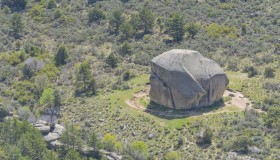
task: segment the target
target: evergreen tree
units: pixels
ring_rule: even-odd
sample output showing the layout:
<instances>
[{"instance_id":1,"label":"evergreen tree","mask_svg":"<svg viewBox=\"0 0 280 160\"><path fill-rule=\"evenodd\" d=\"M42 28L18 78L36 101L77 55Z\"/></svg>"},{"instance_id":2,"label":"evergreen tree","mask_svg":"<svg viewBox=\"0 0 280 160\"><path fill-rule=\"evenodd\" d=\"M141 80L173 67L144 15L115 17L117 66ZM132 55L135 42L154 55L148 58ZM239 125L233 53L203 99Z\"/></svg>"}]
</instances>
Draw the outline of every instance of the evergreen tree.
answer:
<instances>
[{"instance_id":1,"label":"evergreen tree","mask_svg":"<svg viewBox=\"0 0 280 160\"><path fill-rule=\"evenodd\" d=\"M48 3L47 9L48 8L49 9L56 8L56 4L55 0L50 0Z\"/></svg>"},{"instance_id":2,"label":"evergreen tree","mask_svg":"<svg viewBox=\"0 0 280 160\"><path fill-rule=\"evenodd\" d=\"M129 23L132 25L134 31L135 30L137 33L141 27L141 23L140 16L137 14L133 14L130 19Z\"/></svg>"},{"instance_id":3,"label":"evergreen tree","mask_svg":"<svg viewBox=\"0 0 280 160\"><path fill-rule=\"evenodd\" d=\"M117 9L118 10L114 10L110 18L110 27L112 27L113 33L117 35L119 34L120 27L124 20L123 13L121 10Z\"/></svg>"},{"instance_id":4,"label":"evergreen tree","mask_svg":"<svg viewBox=\"0 0 280 160\"><path fill-rule=\"evenodd\" d=\"M186 28L186 30L192 39L194 39L194 36L198 33L199 29L199 26L197 24L193 23L191 24L189 24Z\"/></svg>"},{"instance_id":5,"label":"evergreen tree","mask_svg":"<svg viewBox=\"0 0 280 160\"><path fill-rule=\"evenodd\" d=\"M139 14L141 25L144 30L144 33L148 33L151 32L154 26L154 19L155 19L152 11L146 8L143 8L140 12Z\"/></svg>"},{"instance_id":6,"label":"evergreen tree","mask_svg":"<svg viewBox=\"0 0 280 160\"><path fill-rule=\"evenodd\" d=\"M26 7L28 1L26 0L2 0L2 4L5 5L6 5L10 8L17 11L24 10Z\"/></svg>"},{"instance_id":7,"label":"evergreen tree","mask_svg":"<svg viewBox=\"0 0 280 160\"><path fill-rule=\"evenodd\" d=\"M106 63L112 68L116 68L117 67L117 63L118 61L116 56L115 58L115 55L111 53L106 59Z\"/></svg>"},{"instance_id":8,"label":"evergreen tree","mask_svg":"<svg viewBox=\"0 0 280 160\"><path fill-rule=\"evenodd\" d=\"M123 55L130 55L132 52L132 48L130 44L127 42L129 41L125 41L121 47L120 50L120 54Z\"/></svg>"},{"instance_id":9,"label":"evergreen tree","mask_svg":"<svg viewBox=\"0 0 280 160\"><path fill-rule=\"evenodd\" d=\"M131 38L132 38L133 34L134 34L134 30L132 25L130 23L126 22L125 22L121 25L120 30L122 34L123 39L127 40Z\"/></svg>"},{"instance_id":10,"label":"evergreen tree","mask_svg":"<svg viewBox=\"0 0 280 160\"><path fill-rule=\"evenodd\" d=\"M167 28L170 35L174 40L178 42L182 41L184 34L184 24L183 17L179 14L176 13L171 15L167 24L168 25Z\"/></svg>"},{"instance_id":11,"label":"evergreen tree","mask_svg":"<svg viewBox=\"0 0 280 160\"><path fill-rule=\"evenodd\" d=\"M66 64L66 59L68 58L68 54L67 50L65 46L60 46L58 51L55 57L55 62L56 66L60 66Z\"/></svg>"},{"instance_id":12,"label":"evergreen tree","mask_svg":"<svg viewBox=\"0 0 280 160\"><path fill-rule=\"evenodd\" d=\"M103 11L99 9L93 8L95 9L91 9L88 14L88 21L89 23L101 21L100 20L107 18L106 17Z\"/></svg>"},{"instance_id":13,"label":"evergreen tree","mask_svg":"<svg viewBox=\"0 0 280 160\"><path fill-rule=\"evenodd\" d=\"M11 31L12 29L12 35L15 39L19 39L21 36L21 34L23 30L24 26L22 18L23 17L19 14L14 14L12 17L11 22L12 26Z\"/></svg>"},{"instance_id":14,"label":"evergreen tree","mask_svg":"<svg viewBox=\"0 0 280 160\"><path fill-rule=\"evenodd\" d=\"M89 61L86 61L82 63L79 68L76 77L76 94L78 95L84 93L89 96L95 94L96 92L96 86L95 81L91 72L91 68L89 63L87 62Z\"/></svg>"}]
</instances>

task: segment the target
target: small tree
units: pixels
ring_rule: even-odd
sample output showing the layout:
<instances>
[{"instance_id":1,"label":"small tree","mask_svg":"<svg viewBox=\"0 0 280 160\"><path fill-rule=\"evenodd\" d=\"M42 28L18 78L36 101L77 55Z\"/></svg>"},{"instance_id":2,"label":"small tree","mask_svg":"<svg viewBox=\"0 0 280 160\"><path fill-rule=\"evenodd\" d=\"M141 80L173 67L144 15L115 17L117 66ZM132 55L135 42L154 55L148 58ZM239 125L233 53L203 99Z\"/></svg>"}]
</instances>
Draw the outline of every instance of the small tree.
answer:
<instances>
[{"instance_id":1,"label":"small tree","mask_svg":"<svg viewBox=\"0 0 280 160\"><path fill-rule=\"evenodd\" d=\"M110 18L109 24L110 22L110 26L112 29L114 34L118 35L119 33L119 32L121 25L124 21L123 12L121 10L117 9L118 10L114 10Z\"/></svg>"},{"instance_id":2,"label":"small tree","mask_svg":"<svg viewBox=\"0 0 280 160\"><path fill-rule=\"evenodd\" d=\"M40 99L40 103L41 105L45 105L46 107L50 108L54 107L55 103L55 97L54 90L51 88L46 89L44 90Z\"/></svg>"},{"instance_id":3,"label":"small tree","mask_svg":"<svg viewBox=\"0 0 280 160\"><path fill-rule=\"evenodd\" d=\"M66 64L66 59L68 58L68 54L67 50L65 46L60 46L58 51L55 57L55 62L56 66L60 66Z\"/></svg>"},{"instance_id":4,"label":"small tree","mask_svg":"<svg viewBox=\"0 0 280 160\"><path fill-rule=\"evenodd\" d=\"M112 68L116 68L117 66L118 60L116 56L112 53L106 58L106 61L107 65L108 65Z\"/></svg>"},{"instance_id":5,"label":"small tree","mask_svg":"<svg viewBox=\"0 0 280 160\"><path fill-rule=\"evenodd\" d=\"M135 32L139 32L138 31L141 27L141 20L139 14L133 14L133 16L132 14L129 22L133 28L134 31L135 29Z\"/></svg>"},{"instance_id":6,"label":"small tree","mask_svg":"<svg viewBox=\"0 0 280 160\"><path fill-rule=\"evenodd\" d=\"M130 39L131 37L132 39L132 35L133 36L135 32L132 25L131 24L127 22L123 22L121 26L120 25L120 30L122 34L122 37L126 40Z\"/></svg>"},{"instance_id":7,"label":"small tree","mask_svg":"<svg viewBox=\"0 0 280 160\"><path fill-rule=\"evenodd\" d=\"M132 52L132 48L130 44L127 42L129 41L125 41L121 47L120 50L120 54L123 55L130 55Z\"/></svg>"},{"instance_id":8,"label":"small tree","mask_svg":"<svg viewBox=\"0 0 280 160\"><path fill-rule=\"evenodd\" d=\"M187 24L186 30L192 39L194 39L195 35L197 34L199 30L199 26L197 24L193 23L188 25Z\"/></svg>"},{"instance_id":9,"label":"small tree","mask_svg":"<svg viewBox=\"0 0 280 160\"><path fill-rule=\"evenodd\" d=\"M91 68L89 63L90 62L86 61L80 64L78 71L76 75L76 95L78 95L84 93L89 96L95 94L96 92L96 86L95 81L91 72Z\"/></svg>"},{"instance_id":10,"label":"small tree","mask_svg":"<svg viewBox=\"0 0 280 160\"><path fill-rule=\"evenodd\" d=\"M23 17L19 14L14 14L12 17L11 22L12 26L11 30L12 28L12 35L15 39L19 39L21 36L21 32L22 34L24 26L22 18Z\"/></svg>"},{"instance_id":11,"label":"small tree","mask_svg":"<svg viewBox=\"0 0 280 160\"><path fill-rule=\"evenodd\" d=\"M167 24L168 31L170 35L174 40L178 42L182 41L183 37L185 33L184 32L184 23L182 15L175 13L176 14L171 14Z\"/></svg>"},{"instance_id":12,"label":"small tree","mask_svg":"<svg viewBox=\"0 0 280 160\"><path fill-rule=\"evenodd\" d=\"M152 11L147 8L142 8L142 9L139 13L140 20L142 28L144 29L144 33L148 33L151 32L154 26L154 21L155 19Z\"/></svg>"},{"instance_id":13,"label":"small tree","mask_svg":"<svg viewBox=\"0 0 280 160\"><path fill-rule=\"evenodd\" d=\"M103 11L99 9L93 8L95 9L91 9L88 14L88 21L89 23L101 21L100 20L107 18L106 17Z\"/></svg>"}]
</instances>

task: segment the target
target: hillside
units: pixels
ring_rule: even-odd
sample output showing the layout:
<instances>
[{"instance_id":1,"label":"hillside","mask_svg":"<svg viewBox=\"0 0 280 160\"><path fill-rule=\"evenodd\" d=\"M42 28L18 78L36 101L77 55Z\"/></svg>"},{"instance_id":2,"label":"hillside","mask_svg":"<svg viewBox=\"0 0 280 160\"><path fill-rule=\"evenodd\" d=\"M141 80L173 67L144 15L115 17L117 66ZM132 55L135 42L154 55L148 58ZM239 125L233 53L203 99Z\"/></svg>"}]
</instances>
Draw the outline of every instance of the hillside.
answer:
<instances>
[{"instance_id":1,"label":"hillside","mask_svg":"<svg viewBox=\"0 0 280 160\"><path fill-rule=\"evenodd\" d=\"M261 159L274 160L280 157L280 20L280 2L275 0L123 0L0 0L0 118L6 117L10 111L24 123L13 120L0 124L0 159L12 159L11 150L17 153L18 158L36 159L36 145L40 146L42 153L39 159L100 159L101 150L116 152L125 159L186 159ZM207 108L188 111L172 111L151 102L147 94L149 87L150 59L170 49L185 49L196 50L204 56L217 62L225 71L229 79L228 90L222 101ZM30 139L38 134L25 121L32 123L43 118L64 125L67 131L62 137L62 141L67 145L56 150L48 150L42 138L35 143ZM80 150L81 146L93 147L96 151L93 155L84 155ZM54 119L46 112L55 114ZM32 147L22 147L25 143ZM19 126L18 132L13 126Z\"/></svg>"}]
</instances>

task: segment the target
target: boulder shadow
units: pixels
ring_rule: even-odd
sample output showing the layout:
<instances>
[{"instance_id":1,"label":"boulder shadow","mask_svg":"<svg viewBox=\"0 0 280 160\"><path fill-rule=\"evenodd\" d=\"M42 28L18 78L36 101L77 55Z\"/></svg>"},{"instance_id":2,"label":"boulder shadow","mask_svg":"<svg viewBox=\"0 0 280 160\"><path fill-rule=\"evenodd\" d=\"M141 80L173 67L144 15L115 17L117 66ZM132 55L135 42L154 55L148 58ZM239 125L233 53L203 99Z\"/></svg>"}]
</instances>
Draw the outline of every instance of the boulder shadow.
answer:
<instances>
[{"instance_id":1,"label":"boulder shadow","mask_svg":"<svg viewBox=\"0 0 280 160\"><path fill-rule=\"evenodd\" d=\"M199 108L189 109L181 109L179 110L171 109L151 101L150 102L147 107L145 111L146 112L152 115L156 116L160 118L169 119L180 119L195 116L203 115L212 112L210 113L214 113L225 106L225 104L223 100L221 98L221 100L216 102L213 104L212 105Z\"/></svg>"}]
</instances>

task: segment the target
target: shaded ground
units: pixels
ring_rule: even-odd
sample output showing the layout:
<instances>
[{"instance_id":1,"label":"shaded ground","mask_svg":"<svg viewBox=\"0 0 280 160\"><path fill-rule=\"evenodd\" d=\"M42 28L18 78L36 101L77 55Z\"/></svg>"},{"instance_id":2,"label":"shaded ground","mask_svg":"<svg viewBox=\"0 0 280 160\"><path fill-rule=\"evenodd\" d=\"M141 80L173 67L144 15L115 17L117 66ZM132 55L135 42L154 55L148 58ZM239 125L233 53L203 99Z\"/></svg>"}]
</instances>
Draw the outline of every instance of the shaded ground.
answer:
<instances>
[{"instance_id":1,"label":"shaded ground","mask_svg":"<svg viewBox=\"0 0 280 160\"><path fill-rule=\"evenodd\" d=\"M211 106L205 108L186 110L175 110L164 107L159 105L152 102L148 102L147 105L142 103L144 102L142 101L149 101L149 86L144 90L142 90L133 94L133 98L131 99L127 99L126 102L129 106L135 109L155 115L159 117L167 118L168 119L183 118L191 116L207 115L218 114L218 113L231 112L242 111L246 109L252 109L252 105L251 101L247 98L240 92L233 92L229 90L225 90L224 97L227 97L228 100L225 102L222 100Z\"/></svg>"}]
</instances>

